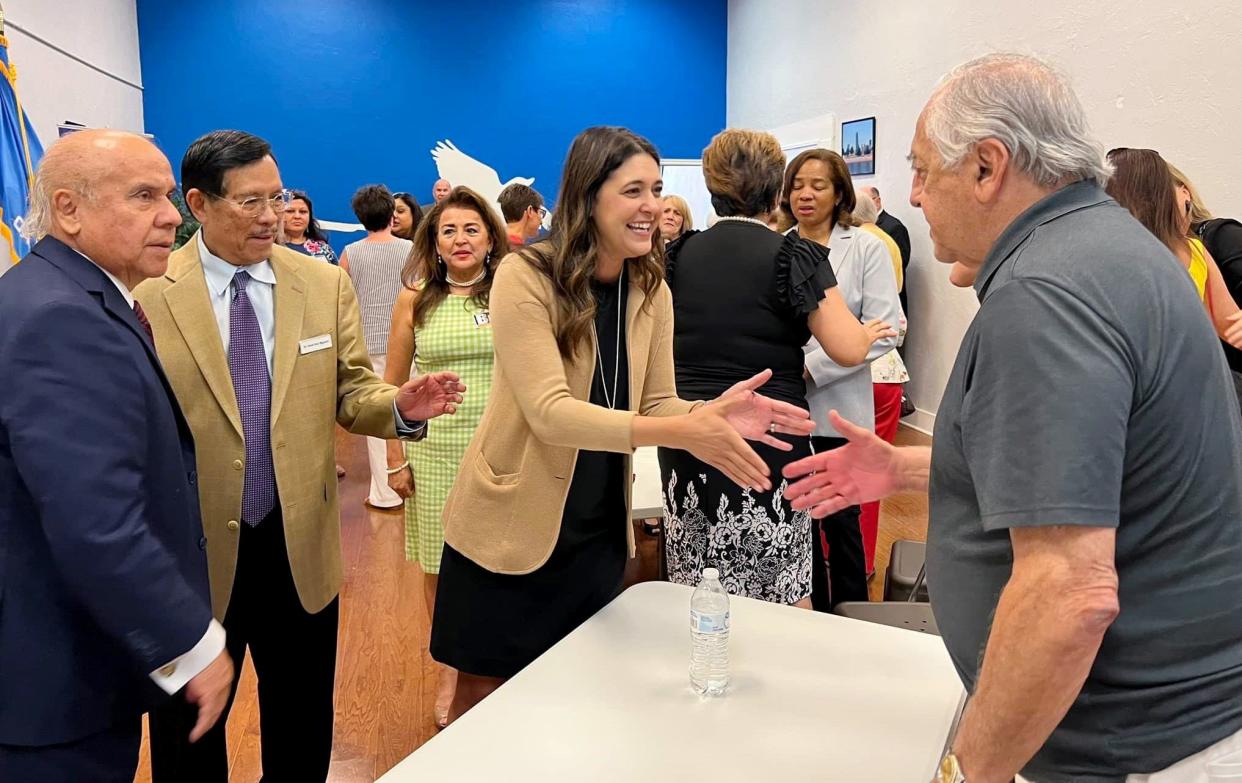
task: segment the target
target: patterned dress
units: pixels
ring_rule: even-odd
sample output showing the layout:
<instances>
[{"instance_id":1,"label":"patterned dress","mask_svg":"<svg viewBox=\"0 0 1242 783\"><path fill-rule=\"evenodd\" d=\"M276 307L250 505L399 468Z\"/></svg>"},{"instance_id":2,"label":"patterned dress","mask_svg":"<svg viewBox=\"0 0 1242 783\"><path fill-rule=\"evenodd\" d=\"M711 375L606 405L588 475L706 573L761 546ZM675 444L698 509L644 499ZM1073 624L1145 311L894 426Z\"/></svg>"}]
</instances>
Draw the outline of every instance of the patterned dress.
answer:
<instances>
[{"instance_id":1,"label":"patterned dress","mask_svg":"<svg viewBox=\"0 0 1242 783\"><path fill-rule=\"evenodd\" d=\"M329 243L317 240L309 239L302 243L286 243L286 247L334 265L339 265L338 258Z\"/></svg>"},{"instance_id":2,"label":"patterned dress","mask_svg":"<svg viewBox=\"0 0 1242 783\"><path fill-rule=\"evenodd\" d=\"M666 273L674 304L674 354L678 396L683 399L713 399L733 385L768 367L774 374L761 391L771 398L806 408L803 346L812 335L806 320L836 281L825 248L796 237L784 237L754 223L723 219L706 232L689 231L666 248ZM769 468L775 486L767 493L740 488L724 474L683 450L659 448L666 526L665 549L669 581L687 585L697 584L705 567L716 567L728 593L790 605L811 595L813 578L811 521L807 511L795 511L783 494L788 482L780 478L784 465L811 454L809 439L780 436L793 449L785 453L761 443L750 444Z\"/></svg>"},{"instance_id":3,"label":"patterned dress","mask_svg":"<svg viewBox=\"0 0 1242 783\"><path fill-rule=\"evenodd\" d=\"M415 364L420 374L449 370L458 374L468 390L455 415L439 417L429 424L430 430L424 440L405 444L416 488L413 496L405 501L405 546L407 559L418 561L426 574L439 574L444 540L442 517L443 507L469 442L480 421L490 392L494 359L492 332L486 309L480 309L468 296L449 295L428 317L425 323L415 328Z\"/></svg>"}]
</instances>

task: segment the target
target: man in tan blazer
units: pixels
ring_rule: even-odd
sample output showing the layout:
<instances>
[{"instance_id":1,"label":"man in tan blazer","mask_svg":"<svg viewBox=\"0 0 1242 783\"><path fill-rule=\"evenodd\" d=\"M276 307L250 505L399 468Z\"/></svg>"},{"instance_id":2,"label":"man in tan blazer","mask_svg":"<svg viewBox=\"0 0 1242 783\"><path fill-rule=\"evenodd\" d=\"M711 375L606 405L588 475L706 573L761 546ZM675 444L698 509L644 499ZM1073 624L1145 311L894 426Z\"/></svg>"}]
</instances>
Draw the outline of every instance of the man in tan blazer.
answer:
<instances>
[{"instance_id":1,"label":"man in tan blazer","mask_svg":"<svg viewBox=\"0 0 1242 783\"><path fill-rule=\"evenodd\" d=\"M214 615L225 625L228 650L239 666L248 647L258 677L263 771L267 780L324 781L331 756L334 677L342 568L333 427L379 438L421 438L429 418L454 411L464 389L450 372L418 378L398 389L377 378L369 364L354 288L339 268L273 244L287 195L267 142L240 131L216 131L193 142L182 161L182 188L202 230L171 256L167 275L147 281L134 292L152 324L158 353L195 437ZM224 720L194 745L187 742L192 713L180 704L151 716L152 764L155 781L228 781Z\"/></svg>"}]
</instances>

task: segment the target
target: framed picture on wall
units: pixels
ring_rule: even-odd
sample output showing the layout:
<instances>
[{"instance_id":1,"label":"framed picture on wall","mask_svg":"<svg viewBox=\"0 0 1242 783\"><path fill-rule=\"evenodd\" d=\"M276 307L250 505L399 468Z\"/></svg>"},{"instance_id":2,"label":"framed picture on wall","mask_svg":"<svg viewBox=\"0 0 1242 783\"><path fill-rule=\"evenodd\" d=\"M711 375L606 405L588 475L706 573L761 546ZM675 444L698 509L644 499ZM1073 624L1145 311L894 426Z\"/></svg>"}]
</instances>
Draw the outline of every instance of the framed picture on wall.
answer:
<instances>
[{"instance_id":1,"label":"framed picture on wall","mask_svg":"<svg viewBox=\"0 0 1242 783\"><path fill-rule=\"evenodd\" d=\"M852 176L871 175L875 174L875 140L876 118L871 117L842 123L841 141L843 157Z\"/></svg>"}]
</instances>

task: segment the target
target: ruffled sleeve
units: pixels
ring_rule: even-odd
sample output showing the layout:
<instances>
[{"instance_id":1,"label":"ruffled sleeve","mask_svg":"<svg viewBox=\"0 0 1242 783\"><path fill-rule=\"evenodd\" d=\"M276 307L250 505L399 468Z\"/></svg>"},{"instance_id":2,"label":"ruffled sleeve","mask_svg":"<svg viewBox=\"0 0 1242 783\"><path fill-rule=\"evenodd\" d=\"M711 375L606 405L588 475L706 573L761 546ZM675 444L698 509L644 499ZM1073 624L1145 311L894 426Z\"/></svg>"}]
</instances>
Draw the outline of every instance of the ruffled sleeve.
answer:
<instances>
[{"instance_id":1,"label":"ruffled sleeve","mask_svg":"<svg viewBox=\"0 0 1242 783\"><path fill-rule=\"evenodd\" d=\"M674 283L674 273L677 260L682 248L689 237L701 232L692 229L686 231L680 236L664 248L665 262L665 278L671 290Z\"/></svg>"},{"instance_id":2,"label":"ruffled sleeve","mask_svg":"<svg viewBox=\"0 0 1242 783\"><path fill-rule=\"evenodd\" d=\"M836 286L837 282L829 261L829 249L823 246L792 233L786 236L776 256L776 291L779 304L788 308L795 316L804 317L814 311L825 296L826 290Z\"/></svg>"}]
</instances>

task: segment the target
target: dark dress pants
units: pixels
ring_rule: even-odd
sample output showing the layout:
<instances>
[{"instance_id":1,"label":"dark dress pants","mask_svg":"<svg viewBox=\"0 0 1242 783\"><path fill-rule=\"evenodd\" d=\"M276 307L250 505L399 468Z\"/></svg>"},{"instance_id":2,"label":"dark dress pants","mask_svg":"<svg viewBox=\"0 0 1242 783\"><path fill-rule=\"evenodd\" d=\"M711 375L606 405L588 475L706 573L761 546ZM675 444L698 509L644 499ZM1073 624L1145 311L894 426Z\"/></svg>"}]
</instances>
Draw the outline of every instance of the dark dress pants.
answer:
<instances>
[{"instance_id":1,"label":"dark dress pants","mask_svg":"<svg viewBox=\"0 0 1242 783\"><path fill-rule=\"evenodd\" d=\"M868 601L865 557L860 525L861 506L852 506L819 520L812 520L812 606L816 611L829 612L841 601ZM812 443L817 454L843 446L848 442L843 438L812 436Z\"/></svg>"},{"instance_id":2,"label":"dark dress pants","mask_svg":"<svg viewBox=\"0 0 1242 783\"><path fill-rule=\"evenodd\" d=\"M106 730L72 742L46 746L16 746L0 744L0 781L9 782L27 781L43 783L79 783L83 781L94 783L132 783L137 767L141 734L141 717L126 718Z\"/></svg>"},{"instance_id":3,"label":"dark dress pants","mask_svg":"<svg viewBox=\"0 0 1242 783\"><path fill-rule=\"evenodd\" d=\"M228 783L228 770L225 725L240 678L244 653L249 650L258 680L263 783L314 783L326 780L331 756L334 711L333 700L339 608L339 597L318 613L309 614L302 606L292 579L279 505L258 526L241 525L237 568L230 602L224 622L228 650L237 669L228 705L217 724L195 744L187 741L197 713L181 696L170 706L151 713L151 735L153 783Z\"/></svg>"}]
</instances>

